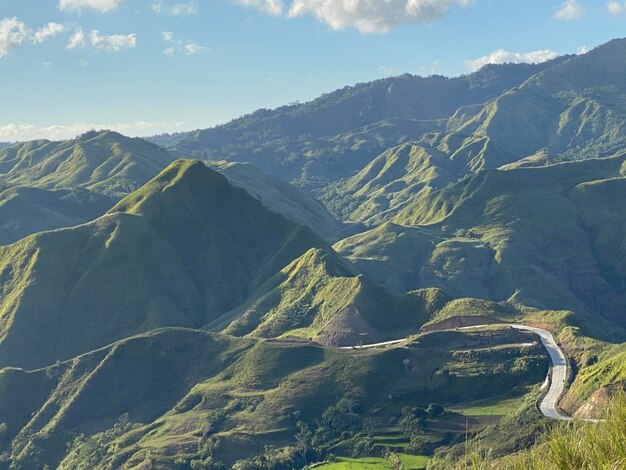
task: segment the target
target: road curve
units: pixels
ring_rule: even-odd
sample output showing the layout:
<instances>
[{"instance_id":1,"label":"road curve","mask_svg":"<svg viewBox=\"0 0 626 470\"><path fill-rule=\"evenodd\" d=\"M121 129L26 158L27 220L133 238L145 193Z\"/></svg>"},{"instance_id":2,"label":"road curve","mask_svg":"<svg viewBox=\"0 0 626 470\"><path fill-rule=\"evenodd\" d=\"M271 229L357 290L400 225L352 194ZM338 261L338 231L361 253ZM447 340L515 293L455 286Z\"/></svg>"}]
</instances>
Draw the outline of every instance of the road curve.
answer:
<instances>
[{"instance_id":1,"label":"road curve","mask_svg":"<svg viewBox=\"0 0 626 470\"><path fill-rule=\"evenodd\" d=\"M556 405L564 390L567 380L567 363L566 358L563 352L558 346L553 336L549 331L539 328L516 324L487 324L467 327L455 328L459 330L474 329L491 326L509 326L516 329L531 332L539 336L541 343L547 351L551 359L552 367L549 373L550 379L550 386L548 391L541 401L539 408L542 414L549 418L567 421L574 419L568 416L562 415L558 410ZM367 349L398 344L410 338L403 338L401 339L358 346L358 349ZM357 348L357 346L347 346L340 349L352 349Z\"/></svg>"},{"instance_id":2,"label":"road curve","mask_svg":"<svg viewBox=\"0 0 626 470\"><path fill-rule=\"evenodd\" d=\"M549 331L539 328L522 325L510 325L515 329L527 331L534 333L539 336L541 343L548 352L552 363L551 377L549 390L543 398L539 406L540 410L544 416L565 421L569 421L574 418L563 415L558 411L556 406L560 398L564 391L567 380L567 362L564 354L555 341L553 336Z\"/></svg>"}]
</instances>

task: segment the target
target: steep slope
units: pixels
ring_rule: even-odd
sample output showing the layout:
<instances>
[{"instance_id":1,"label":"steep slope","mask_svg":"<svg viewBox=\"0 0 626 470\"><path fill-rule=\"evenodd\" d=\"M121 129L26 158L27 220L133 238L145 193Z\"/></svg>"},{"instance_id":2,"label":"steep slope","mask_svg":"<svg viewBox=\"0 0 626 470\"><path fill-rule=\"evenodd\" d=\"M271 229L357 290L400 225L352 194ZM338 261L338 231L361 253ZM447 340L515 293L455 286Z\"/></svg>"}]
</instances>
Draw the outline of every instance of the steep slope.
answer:
<instances>
[{"instance_id":1,"label":"steep slope","mask_svg":"<svg viewBox=\"0 0 626 470\"><path fill-rule=\"evenodd\" d=\"M439 120L449 117L460 107L485 102L520 84L550 64L488 66L473 74L450 79L438 75L425 78L407 75L346 87L307 103L281 107L275 110L260 110L218 127L186 133L152 137L153 141L182 155L192 155L198 158L249 162L288 180L297 179L302 185L319 186L321 181L332 181L352 174L386 149L430 131L439 129L442 124Z\"/></svg>"},{"instance_id":2,"label":"steep slope","mask_svg":"<svg viewBox=\"0 0 626 470\"><path fill-rule=\"evenodd\" d=\"M311 249L265 283L254 294L249 302L220 318L210 328L220 329L229 334L262 337L297 336L316 340L325 344L340 345L350 345L353 337L360 336L363 343L381 338L397 337L414 333L440 309L444 306L448 299L444 293L436 289L411 292L406 295L393 295L358 275L344 260L329 250ZM359 319L350 326L343 322L345 330L351 330L350 335L337 335L333 323L342 322L337 318L352 310L356 310L356 314L351 316Z\"/></svg>"},{"instance_id":3,"label":"steep slope","mask_svg":"<svg viewBox=\"0 0 626 470\"><path fill-rule=\"evenodd\" d=\"M115 204L116 199L108 196L82 189L72 190L49 190L20 187L6 190L0 194L0 245L9 244L34 233L82 224L94 219L103 214Z\"/></svg>"},{"instance_id":4,"label":"steep slope","mask_svg":"<svg viewBox=\"0 0 626 470\"><path fill-rule=\"evenodd\" d=\"M545 167L482 171L473 177L442 189L424 192L395 218L395 222L338 243L335 248L367 276L397 292L427 287L440 287L453 296L474 297L511 302L542 309L574 311L591 327L600 325L599 320L591 322L590 312L625 327L626 293L624 288L626 251L621 234L626 227L622 208L626 195L626 155L618 157L559 164Z\"/></svg>"},{"instance_id":5,"label":"steep slope","mask_svg":"<svg viewBox=\"0 0 626 470\"><path fill-rule=\"evenodd\" d=\"M355 175L321 190L320 197L327 206L344 219L372 226L391 219L421 192L439 188L483 169L543 166L554 162L610 157L626 147L625 135L626 107L623 97L626 91L621 75L626 62L626 39L612 41L583 55L567 57L546 66L542 71L484 104L461 107L441 123L438 129L413 135L411 139L380 154Z\"/></svg>"},{"instance_id":6,"label":"steep slope","mask_svg":"<svg viewBox=\"0 0 626 470\"><path fill-rule=\"evenodd\" d=\"M237 306L261 284L308 249L325 245L313 232L265 209L262 204L241 189L231 186L225 178L199 162L177 161L140 189L121 201L106 215L88 224L69 229L37 234L0 250L0 364L27 367L41 366L99 347L126 336L164 326L200 326Z\"/></svg>"},{"instance_id":7,"label":"steep slope","mask_svg":"<svg viewBox=\"0 0 626 470\"><path fill-rule=\"evenodd\" d=\"M402 347L372 351L333 350L305 342L237 338L186 329L165 329L130 338L45 369L30 371L12 368L0 370L0 420L6 425L0 446L14 468L41 468L45 465L62 468L189 468L190 461L213 457L230 468L238 460L263 453L269 444L280 448L293 445L298 419L314 424L327 407L346 397L359 404L360 412L382 426L405 406L425 406L433 400L446 404L465 399L485 398L541 382L548 366L545 355L538 346L520 346L532 340L532 336L514 331L456 332L435 333L415 338ZM96 436L73 438L80 433Z\"/></svg>"},{"instance_id":8,"label":"steep slope","mask_svg":"<svg viewBox=\"0 0 626 470\"><path fill-rule=\"evenodd\" d=\"M305 192L277 177L263 171L250 164L223 162L206 162L208 166L226 176L230 183L245 190L251 195L262 202L264 206L273 211L281 214L293 221L302 225L306 225L325 239L331 241L335 241L341 238L341 234L346 231L347 227L330 214L321 202L315 199Z\"/></svg>"},{"instance_id":9,"label":"steep slope","mask_svg":"<svg viewBox=\"0 0 626 470\"><path fill-rule=\"evenodd\" d=\"M623 71L626 64L626 39L616 39L583 55L572 57L551 66L534 76L517 88L510 90L488 104L474 117L461 125L451 133L441 137L438 145L448 144L450 159L460 166L464 166L473 171L484 168L494 168L535 154L543 149L553 156L552 161L607 157L624 148L625 144L626 88L622 79Z\"/></svg>"},{"instance_id":10,"label":"steep slope","mask_svg":"<svg viewBox=\"0 0 626 470\"><path fill-rule=\"evenodd\" d=\"M373 160L353 177L333 185L324 192L323 199L346 219L359 222L369 226L374 226L393 217L417 195L422 191L432 188L440 188L458 179L463 175L456 171L443 152L429 148L418 142L410 142L389 149Z\"/></svg>"},{"instance_id":11,"label":"steep slope","mask_svg":"<svg viewBox=\"0 0 626 470\"><path fill-rule=\"evenodd\" d=\"M9 188L23 186L50 189L71 189L82 188L109 195L121 197L133 191L157 174L174 160L169 153L142 139L129 138L115 132L105 131L91 131L71 140L55 142L43 140L22 143L0 150L0 188Z\"/></svg>"}]
</instances>

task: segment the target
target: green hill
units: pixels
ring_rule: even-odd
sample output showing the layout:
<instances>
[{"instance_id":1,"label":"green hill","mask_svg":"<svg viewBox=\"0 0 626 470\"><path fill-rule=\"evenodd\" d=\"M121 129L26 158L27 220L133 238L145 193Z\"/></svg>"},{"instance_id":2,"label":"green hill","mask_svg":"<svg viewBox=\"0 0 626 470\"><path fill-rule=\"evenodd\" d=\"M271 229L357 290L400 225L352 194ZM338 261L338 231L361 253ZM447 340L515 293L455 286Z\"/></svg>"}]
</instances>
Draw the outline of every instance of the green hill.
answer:
<instances>
[{"instance_id":1,"label":"green hill","mask_svg":"<svg viewBox=\"0 0 626 470\"><path fill-rule=\"evenodd\" d=\"M620 74L626 64L624 52L626 48L626 39L618 39L598 47L586 54L572 57L548 67L517 88L512 89L486 105L481 111L458 127L453 133L444 137L439 142L455 142L449 151L451 160L474 171L483 168L494 168L532 155L544 149L553 157L552 161L572 160L610 156L624 147L624 117L626 113L626 103L623 98L626 89Z\"/></svg>"},{"instance_id":2,"label":"green hill","mask_svg":"<svg viewBox=\"0 0 626 470\"><path fill-rule=\"evenodd\" d=\"M91 131L71 140L55 142L40 140L10 145L0 151L0 244L9 244L34 233L82 224L101 216L120 199L154 177L174 159L167 152L141 139L132 139L110 131Z\"/></svg>"},{"instance_id":3,"label":"green hill","mask_svg":"<svg viewBox=\"0 0 626 470\"><path fill-rule=\"evenodd\" d=\"M408 74L344 88L321 96L311 102L281 107L274 110L262 109L221 126L192 132L152 137L151 140L179 155L189 155L204 159L248 162L288 180L299 180L301 185L319 187L321 183L352 175L384 150L428 132L439 129L446 122L440 122L461 107L485 102L520 84L550 64L490 65L470 75L453 78L439 76L419 77Z\"/></svg>"},{"instance_id":4,"label":"green hill","mask_svg":"<svg viewBox=\"0 0 626 470\"><path fill-rule=\"evenodd\" d=\"M281 214L293 221L302 225L306 225L325 239L331 241L335 241L341 238L343 233L349 229L329 213L322 203L315 199L305 192L277 177L261 170L250 164L223 162L207 162L208 166L226 176L230 183L245 190L251 195L262 202L264 206L273 211Z\"/></svg>"},{"instance_id":5,"label":"green hill","mask_svg":"<svg viewBox=\"0 0 626 470\"><path fill-rule=\"evenodd\" d=\"M71 140L54 142L43 140L33 141L19 144L0 150L0 188L9 188L20 186L50 189L72 189L81 188L108 195L121 197L133 191L155 176L174 159L169 153L152 144L137 138L129 138L115 132L107 131L91 131Z\"/></svg>"},{"instance_id":6,"label":"green hill","mask_svg":"<svg viewBox=\"0 0 626 470\"><path fill-rule=\"evenodd\" d=\"M608 159L592 160L541 167L483 171L472 177L438 190L425 191L394 218L396 224L388 224L339 242L334 248L352 262L360 272L395 292L402 292L425 287L439 287L455 297L474 297L510 302L540 309L571 310L589 321L591 312L624 327L626 302L623 280L626 255L621 234L626 225L620 203L626 199L625 156Z\"/></svg>"},{"instance_id":7,"label":"green hill","mask_svg":"<svg viewBox=\"0 0 626 470\"><path fill-rule=\"evenodd\" d=\"M333 345L353 345L359 342L375 342L383 339L393 339L414 333L436 313L448 300L444 293L435 289L412 292L406 295L393 295L359 275L343 260L333 252L317 249L311 249L262 285L247 303L220 318L209 327L220 329L229 334L262 337L297 336ZM355 312L351 316L346 309L351 309Z\"/></svg>"},{"instance_id":8,"label":"green hill","mask_svg":"<svg viewBox=\"0 0 626 470\"><path fill-rule=\"evenodd\" d=\"M33 233L77 225L93 220L104 213L114 205L117 199L83 189L69 190L50 190L20 187L6 190L0 194L0 245L10 244Z\"/></svg>"},{"instance_id":9,"label":"green hill","mask_svg":"<svg viewBox=\"0 0 626 470\"><path fill-rule=\"evenodd\" d=\"M225 178L199 162L177 161L144 186L121 201L106 215L90 223L78 227L33 235L0 250L0 284L3 294L0 300L0 365L38 367L85 352L130 335L165 326L199 327L240 304L261 284L311 247L326 246L313 232L265 209L262 204L241 189L231 186Z\"/></svg>"},{"instance_id":10,"label":"green hill","mask_svg":"<svg viewBox=\"0 0 626 470\"><path fill-rule=\"evenodd\" d=\"M626 108L623 96L626 91L623 82L617 78L625 65L626 40L614 40L583 55L564 58L547 66L539 73L484 104L464 107L449 115L439 129L414 135L410 141L391 148L374 158L355 175L321 190L320 196L327 206L345 219L373 226L391 219L423 192L439 188L484 169L544 166L555 162L609 157L621 151L626 144L624 139Z\"/></svg>"},{"instance_id":11,"label":"green hill","mask_svg":"<svg viewBox=\"0 0 626 470\"><path fill-rule=\"evenodd\" d=\"M508 330L497 332L455 332L435 333L416 338L402 347L370 351L336 350L302 342L237 338L184 329L165 329L130 338L48 368L31 371L9 368L0 371L0 421L5 424L1 446L13 468L40 468L46 464L55 468L189 468L190 461L212 457L230 467L237 460L267 452L267 445L285 449L286 454L298 459L292 448L298 420L314 424L328 407L347 397L358 404L356 419L370 418L380 426L399 415L403 406L426 406L434 400L446 404L469 398L486 398L541 382L548 364L540 348L519 346L531 338L526 334ZM352 433L359 431L355 424L342 438L327 437L339 447L350 444ZM433 425L432 438L446 439L447 434Z\"/></svg>"}]
</instances>

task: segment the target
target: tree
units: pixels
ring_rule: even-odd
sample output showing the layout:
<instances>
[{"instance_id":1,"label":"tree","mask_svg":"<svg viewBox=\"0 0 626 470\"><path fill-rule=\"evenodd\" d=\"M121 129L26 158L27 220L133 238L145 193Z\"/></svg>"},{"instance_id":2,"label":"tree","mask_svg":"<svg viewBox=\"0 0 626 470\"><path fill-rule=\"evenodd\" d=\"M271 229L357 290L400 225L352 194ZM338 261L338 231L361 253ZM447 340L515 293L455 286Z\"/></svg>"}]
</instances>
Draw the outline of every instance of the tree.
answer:
<instances>
[{"instance_id":1,"label":"tree","mask_svg":"<svg viewBox=\"0 0 626 470\"><path fill-rule=\"evenodd\" d=\"M413 409L412 407L412 413L418 421L425 421L428 417L428 412L423 408L418 407L414 407Z\"/></svg>"},{"instance_id":2,"label":"tree","mask_svg":"<svg viewBox=\"0 0 626 470\"><path fill-rule=\"evenodd\" d=\"M428 405L427 411L428 415L432 417L436 417L441 415L445 411L443 406L437 403L432 403Z\"/></svg>"},{"instance_id":3,"label":"tree","mask_svg":"<svg viewBox=\"0 0 626 470\"><path fill-rule=\"evenodd\" d=\"M305 466L307 463L307 454L311 447L311 441L313 435L309 427L306 423L302 421L298 421L296 424L298 431L295 436L296 448L301 455Z\"/></svg>"}]
</instances>

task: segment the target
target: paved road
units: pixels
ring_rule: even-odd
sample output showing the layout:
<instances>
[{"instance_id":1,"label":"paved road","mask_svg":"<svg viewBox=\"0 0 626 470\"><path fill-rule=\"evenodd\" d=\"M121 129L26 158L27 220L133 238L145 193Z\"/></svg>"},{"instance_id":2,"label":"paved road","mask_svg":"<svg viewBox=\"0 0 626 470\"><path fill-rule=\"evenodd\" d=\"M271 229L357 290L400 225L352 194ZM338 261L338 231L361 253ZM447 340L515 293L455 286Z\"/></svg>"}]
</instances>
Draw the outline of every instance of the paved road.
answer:
<instances>
[{"instance_id":1,"label":"paved road","mask_svg":"<svg viewBox=\"0 0 626 470\"><path fill-rule=\"evenodd\" d=\"M541 343L548 352L552 363L550 387L540 404L540 411L547 417L567 421L571 420L574 418L560 414L556 406L560 397L563 394L567 379L567 362L564 354L555 341L552 335L549 331L542 329L523 325L513 324L493 324L491 325L477 325L468 327L458 328L462 330L479 328L498 325L509 326L519 330L529 331L539 336ZM359 346L358 349L367 349L398 344L409 338L404 338L396 340ZM348 346L341 349L352 349L356 346Z\"/></svg>"}]
</instances>

